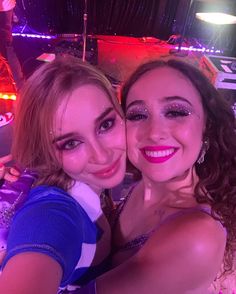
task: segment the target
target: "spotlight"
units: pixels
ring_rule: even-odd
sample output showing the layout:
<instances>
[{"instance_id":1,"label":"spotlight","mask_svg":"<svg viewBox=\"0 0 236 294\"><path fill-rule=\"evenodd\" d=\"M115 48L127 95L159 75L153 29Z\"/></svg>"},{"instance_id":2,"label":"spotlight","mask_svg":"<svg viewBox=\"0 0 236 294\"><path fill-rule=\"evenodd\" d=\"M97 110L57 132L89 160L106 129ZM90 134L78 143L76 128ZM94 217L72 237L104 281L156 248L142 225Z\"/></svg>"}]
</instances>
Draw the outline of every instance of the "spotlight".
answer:
<instances>
[{"instance_id":1,"label":"spotlight","mask_svg":"<svg viewBox=\"0 0 236 294\"><path fill-rule=\"evenodd\" d=\"M209 13L196 13L196 17L201 20L207 22L218 25L235 24L236 22L236 16L224 13L216 12L211 12Z\"/></svg>"}]
</instances>

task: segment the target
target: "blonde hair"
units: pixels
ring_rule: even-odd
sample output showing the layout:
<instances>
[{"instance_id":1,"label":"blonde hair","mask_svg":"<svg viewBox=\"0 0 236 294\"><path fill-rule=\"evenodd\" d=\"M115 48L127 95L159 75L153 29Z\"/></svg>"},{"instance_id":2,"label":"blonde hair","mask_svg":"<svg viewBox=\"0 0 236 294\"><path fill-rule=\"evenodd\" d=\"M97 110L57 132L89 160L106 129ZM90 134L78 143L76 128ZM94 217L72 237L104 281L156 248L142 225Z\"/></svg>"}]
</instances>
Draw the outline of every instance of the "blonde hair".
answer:
<instances>
[{"instance_id":1,"label":"blonde hair","mask_svg":"<svg viewBox=\"0 0 236 294\"><path fill-rule=\"evenodd\" d=\"M71 56L64 56L62 57L57 57L53 62L43 65L34 72L32 76L28 79L21 92L17 106L15 122L12 152L15 159L22 167L26 167L35 170L38 174L38 178L37 185L41 184L54 185L67 190L74 181L64 172L61 164L55 156L55 150L52 143L53 120L59 103L68 97L74 90L80 86L88 84L96 85L103 90L119 115L123 118L123 113L117 99L111 84L101 72L91 65Z\"/></svg>"}]
</instances>

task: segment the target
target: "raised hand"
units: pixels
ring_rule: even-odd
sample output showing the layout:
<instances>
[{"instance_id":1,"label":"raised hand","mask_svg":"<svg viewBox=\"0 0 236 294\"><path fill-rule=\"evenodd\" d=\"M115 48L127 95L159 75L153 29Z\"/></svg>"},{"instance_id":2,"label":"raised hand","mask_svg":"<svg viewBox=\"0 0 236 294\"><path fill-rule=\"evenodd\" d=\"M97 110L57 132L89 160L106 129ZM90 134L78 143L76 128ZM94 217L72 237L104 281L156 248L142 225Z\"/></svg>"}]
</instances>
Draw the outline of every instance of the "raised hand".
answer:
<instances>
[{"instance_id":1,"label":"raised hand","mask_svg":"<svg viewBox=\"0 0 236 294\"><path fill-rule=\"evenodd\" d=\"M6 164L12 160L12 155L11 154L1 157L0 158L0 180L3 179L7 180L8 181L12 182L16 181L19 177L20 176L20 172L16 169L13 167L6 167Z\"/></svg>"}]
</instances>

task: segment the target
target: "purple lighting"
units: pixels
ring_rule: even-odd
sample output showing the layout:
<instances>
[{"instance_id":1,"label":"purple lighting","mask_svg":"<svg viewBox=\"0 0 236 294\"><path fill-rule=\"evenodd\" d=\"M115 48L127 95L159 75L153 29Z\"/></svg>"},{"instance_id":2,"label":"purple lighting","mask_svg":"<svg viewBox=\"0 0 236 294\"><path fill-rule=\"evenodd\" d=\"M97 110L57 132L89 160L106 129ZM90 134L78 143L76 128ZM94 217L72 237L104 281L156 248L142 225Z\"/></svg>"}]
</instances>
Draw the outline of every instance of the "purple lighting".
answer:
<instances>
[{"instance_id":1,"label":"purple lighting","mask_svg":"<svg viewBox=\"0 0 236 294\"><path fill-rule=\"evenodd\" d=\"M31 38L46 39L54 39L55 37L56 36L42 35L35 34L21 33L12 33L13 36L18 36Z\"/></svg>"},{"instance_id":2,"label":"purple lighting","mask_svg":"<svg viewBox=\"0 0 236 294\"><path fill-rule=\"evenodd\" d=\"M213 48L211 49L203 47L204 48L196 48L191 46L189 47L181 47L181 50L188 51L202 52L211 53L223 53L223 51L216 49ZM178 47L175 47L175 49L178 49Z\"/></svg>"}]
</instances>

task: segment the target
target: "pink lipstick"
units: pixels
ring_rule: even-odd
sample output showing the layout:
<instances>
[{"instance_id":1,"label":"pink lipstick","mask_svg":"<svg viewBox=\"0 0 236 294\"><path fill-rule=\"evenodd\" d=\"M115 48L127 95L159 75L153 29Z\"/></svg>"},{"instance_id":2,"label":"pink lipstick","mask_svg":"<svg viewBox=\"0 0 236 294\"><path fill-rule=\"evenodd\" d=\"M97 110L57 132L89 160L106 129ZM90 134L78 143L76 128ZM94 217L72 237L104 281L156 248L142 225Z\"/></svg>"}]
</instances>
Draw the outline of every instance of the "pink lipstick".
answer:
<instances>
[{"instance_id":1,"label":"pink lipstick","mask_svg":"<svg viewBox=\"0 0 236 294\"><path fill-rule=\"evenodd\" d=\"M151 163L162 163L168 160L172 157L173 157L176 152L177 152L178 148L171 146L147 146L141 149L140 150L142 154L147 161Z\"/></svg>"}]
</instances>

